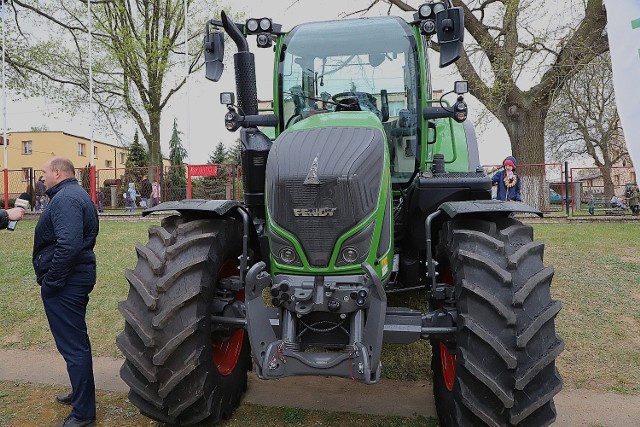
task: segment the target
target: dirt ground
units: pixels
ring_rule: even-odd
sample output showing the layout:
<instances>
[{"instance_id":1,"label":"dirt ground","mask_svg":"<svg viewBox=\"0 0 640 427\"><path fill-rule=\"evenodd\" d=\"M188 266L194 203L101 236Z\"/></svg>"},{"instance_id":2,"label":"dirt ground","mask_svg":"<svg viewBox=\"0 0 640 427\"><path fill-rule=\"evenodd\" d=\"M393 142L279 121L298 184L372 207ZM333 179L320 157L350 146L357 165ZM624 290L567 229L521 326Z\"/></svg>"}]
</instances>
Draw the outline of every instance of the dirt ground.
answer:
<instances>
[{"instance_id":1,"label":"dirt ground","mask_svg":"<svg viewBox=\"0 0 640 427\"><path fill-rule=\"evenodd\" d=\"M365 385L341 378L310 377L296 377L270 381L263 381L250 374L249 388L243 402L267 406L287 406L324 411L406 416L420 415L436 417L431 384L421 381L409 382L383 380L377 385ZM584 390L564 390L554 399L559 414L555 426L570 426L635 427L640 426L640 396L629 396ZM0 350L0 380L9 381L19 380L39 384L51 384L68 385L68 380L63 360L56 354L14 350ZM94 358L94 369L97 389L122 392L128 390L118 374L122 359Z\"/></svg>"}]
</instances>

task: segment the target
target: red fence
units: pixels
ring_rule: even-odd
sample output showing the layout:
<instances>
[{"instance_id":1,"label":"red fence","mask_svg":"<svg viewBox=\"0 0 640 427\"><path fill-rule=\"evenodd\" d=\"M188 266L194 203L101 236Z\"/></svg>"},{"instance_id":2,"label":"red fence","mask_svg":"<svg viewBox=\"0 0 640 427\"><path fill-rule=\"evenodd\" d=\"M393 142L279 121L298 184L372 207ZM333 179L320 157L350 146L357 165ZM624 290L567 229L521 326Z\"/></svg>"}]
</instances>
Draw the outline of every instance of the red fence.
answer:
<instances>
[{"instance_id":1,"label":"red fence","mask_svg":"<svg viewBox=\"0 0 640 427\"><path fill-rule=\"evenodd\" d=\"M5 210L13 206L15 199L24 193L29 194L31 201L31 205L34 206L35 202L34 188L36 177L33 168L27 168L29 169L17 170L10 170L4 169L2 172L2 192L0 195L0 204Z\"/></svg>"},{"instance_id":2,"label":"red fence","mask_svg":"<svg viewBox=\"0 0 640 427\"><path fill-rule=\"evenodd\" d=\"M517 170L522 179L522 193L524 202L537 207L545 212L565 212L568 205L573 215L607 215L630 214L625 194L629 186L637 183L634 169L630 167L599 168L593 167L580 167L566 168L565 164L557 163L541 164L519 164ZM152 183L157 182L157 202L194 199L242 200L241 167L229 164L191 165L171 166L163 168L154 167L103 169L80 168L76 169L76 177L98 205L101 201L103 209L125 209L125 194L131 183L138 195L141 191L143 175L147 175ZM15 199L23 193L28 193L34 207L36 206L35 183L41 174L29 168L21 170L3 170L0 203L5 209L13 205ZM484 170L490 172L500 165L487 165ZM619 208L614 204L615 198L621 203Z\"/></svg>"},{"instance_id":3,"label":"red fence","mask_svg":"<svg viewBox=\"0 0 640 427\"><path fill-rule=\"evenodd\" d=\"M109 169L76 168L76 177L100 209L125 209L125 193L131 185L138 196L141 196L143 176L147 175L152 185L151 203L195 198L200 199L233 199L238 200L242 198L241 169L234 165L223 164L193 165L171 166L163 168L153 167L121 168ZM30 168L22 170L2 170L2 183L0 197L0 205L6 209L13 206L15 199L24 193L29 194L32 207L36 209L35 183L41 174ZM142 205L139 198L135 201L138 208Z\"/></svg>"}]
</instances>

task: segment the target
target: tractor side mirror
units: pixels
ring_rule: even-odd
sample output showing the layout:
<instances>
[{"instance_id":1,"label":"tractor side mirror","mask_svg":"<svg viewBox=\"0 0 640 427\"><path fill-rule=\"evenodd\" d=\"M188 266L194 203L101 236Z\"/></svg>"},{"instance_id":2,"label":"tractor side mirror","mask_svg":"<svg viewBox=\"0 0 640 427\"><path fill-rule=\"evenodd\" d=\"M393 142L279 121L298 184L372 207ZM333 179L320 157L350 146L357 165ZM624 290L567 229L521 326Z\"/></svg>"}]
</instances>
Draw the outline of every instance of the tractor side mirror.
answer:
<instances>
[{"instance_id":1,"label":"tractor side mirror","mask_svg":"<svg viewBox=\"0 0 640 427\"><path fill-rule=\"evenodd\" d=\"M439 66L442 68L454 63L460 56L464 34L464 14L462 8L456 7L439 11L436 15L436 30L440 47L440 57Z\"/></svg>"},{"instance_id":2,"label":"tractor side mirror","mask_svg":"<svg viewBox=\"0 0 640 427\"><path fill-rule=\"evenodd\" d=\"M224 67L223 61L224 57L224 32L209 32L207 27L207 32L204 38L205 74L206 78L215 82L219 81L223 71Z\"/></svg>"}]
</instances>

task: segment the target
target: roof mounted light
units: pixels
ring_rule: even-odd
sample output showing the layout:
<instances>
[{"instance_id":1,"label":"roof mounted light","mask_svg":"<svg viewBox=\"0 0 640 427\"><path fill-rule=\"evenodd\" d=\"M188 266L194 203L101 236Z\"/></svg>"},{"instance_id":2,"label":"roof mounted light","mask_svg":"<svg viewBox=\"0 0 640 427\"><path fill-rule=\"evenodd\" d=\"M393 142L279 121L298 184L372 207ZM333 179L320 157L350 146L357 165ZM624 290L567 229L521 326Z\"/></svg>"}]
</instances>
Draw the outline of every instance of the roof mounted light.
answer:
<instances>
[{"instance_id":1,"label":"roof mounted light","mask_svg":"<svg viewBox=\"0 0 640 427\"><path fill-rule=\"evenodd\" d=\"M425 19L420 25L420 29L422 34L427 35L432 35L436 33L437 29L435 20L431 19Z\"/></svg>"},{"instance_id":2,"label":"roof mounted light","mask_svg":"<svg viewBox=\"0 0 640 427\"><path fill-rule=\"evenodd\" d=\"M255 19L251 18L253 19L248 19L245 24L246 28L249 33L253 33L257 31L259 27L259 23L257 19Z\"/></svg>"},{"instance_id":3,"label":"roof mounted light","mask_svg":"<svg viewBox=\"0 0 640 427\"><path fill-rule=\"evenodd\" d=\"M269 33L273 33L273 21L269 18L265 17L263 18L251 18L246 20L245 25L247 34Z\"/></svg>"},{"instance_id":4,"label":"roof mounted light","mask_svg":"<svg viewBox=\"0 0 640 427\"><path fill-rule=\"evenodd\" d=\"M437 20L436 15L440 12L446 9L446 5L441 1L434 2L432 1L423 4L419 7L417 12L413 15L415 22L419 22L421 34L428 36L436 35L437 29Z\"/></svg>"},{"instance_id":5,"label":"roof mounted light","mask_svg":"<svg viewBox=\"0 0 640 427\"><path fill-rule=\"evenodd\" d=\"M260 48L266 48L271 46L272 44L272 39L270 33L264 32L266 33L261 33L257 35L257 46Z\"/></svg>"},{"instance_id":6,"label":"roof mounted light","mask_svg":"<svg viewBox=\"0 0 640 427\"><path fill-rule=\"evenodd\" d=\"M442 3L438 2L438 3L433 4L432 10L434 15L444 10L445 10L445 5Z\"/></svg>"},{"instance_id":7,"label":"roof mounted light","mask_svg":"<svg viewBox=\"0 0 640 427\"><path fill-rule=\"evenodd\" d=\"M418 11L420 19L425 19L429 17L431 15L432 11L432 5L430 4L424 4L420 6Z\"/></svg>"},{"instance_id":8,"label":"roof mounted light","mask_svg":"<svg viewBox=\"0 0 640 427\"><path fill-rule=\"evenodd\" d=\"M272 22L271 19L267 18L261 18L259 24L261 32L262 31L267 32L271 31L272 26Z\"/></svg>"}]
</instances>

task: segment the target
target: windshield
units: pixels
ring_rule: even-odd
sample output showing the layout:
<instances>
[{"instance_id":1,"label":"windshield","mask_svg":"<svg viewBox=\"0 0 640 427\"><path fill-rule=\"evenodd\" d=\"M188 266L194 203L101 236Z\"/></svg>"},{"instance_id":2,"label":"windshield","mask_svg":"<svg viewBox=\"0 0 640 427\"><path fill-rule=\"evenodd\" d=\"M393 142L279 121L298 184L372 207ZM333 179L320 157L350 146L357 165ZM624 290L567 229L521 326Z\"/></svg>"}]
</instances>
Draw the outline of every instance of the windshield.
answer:
<instances>
[{"instance_id":1,"label":"windshield","mask_svg":"<svg viewBox=\"0 0 640 427\"><path fill-rule=\"evenodd\" d=\"M392 171L395 178L410 177L415 169L417 122L416 118L418 86L417 65L417 51L412 31L406 23L399 18L383 17L352 20L339 20L306 24L295 28L285 39L279 67L282 88L280 104L280 116L285 129L311 115L351 109L370 111L380 119L386 131L392 158Z\"/></svg>"}]
</instances>

